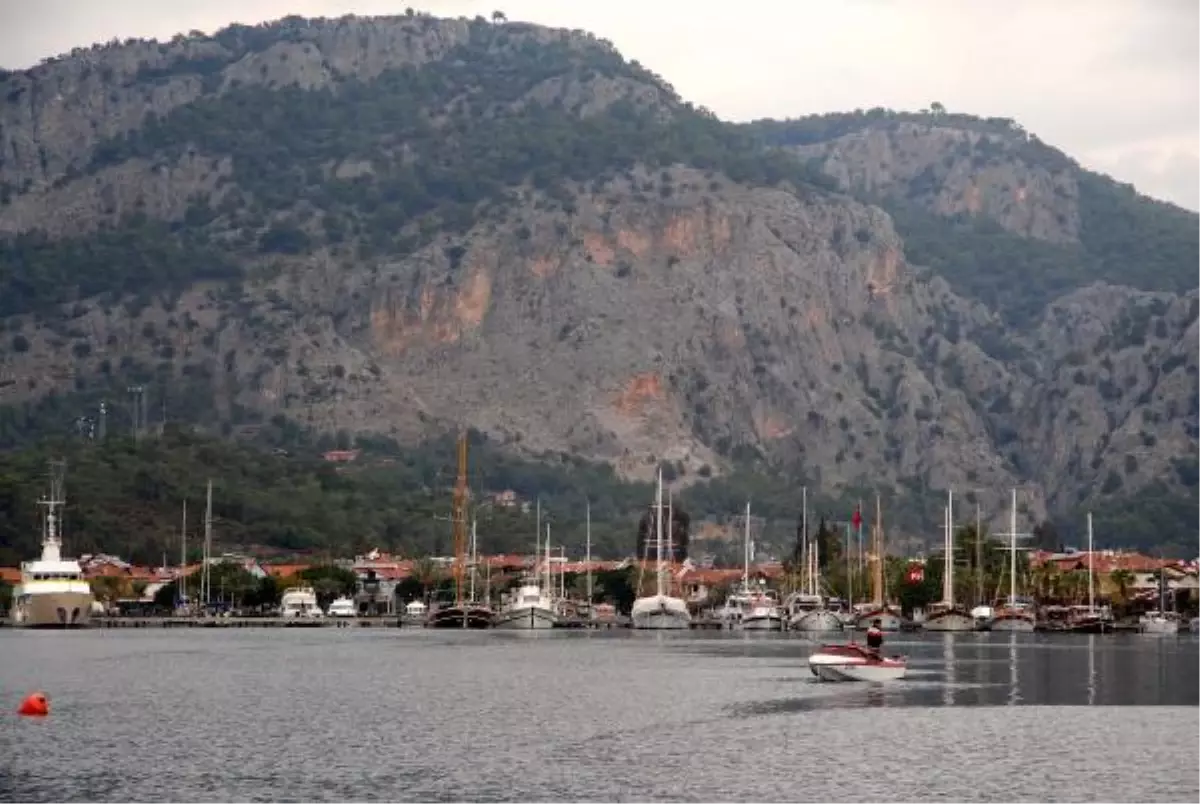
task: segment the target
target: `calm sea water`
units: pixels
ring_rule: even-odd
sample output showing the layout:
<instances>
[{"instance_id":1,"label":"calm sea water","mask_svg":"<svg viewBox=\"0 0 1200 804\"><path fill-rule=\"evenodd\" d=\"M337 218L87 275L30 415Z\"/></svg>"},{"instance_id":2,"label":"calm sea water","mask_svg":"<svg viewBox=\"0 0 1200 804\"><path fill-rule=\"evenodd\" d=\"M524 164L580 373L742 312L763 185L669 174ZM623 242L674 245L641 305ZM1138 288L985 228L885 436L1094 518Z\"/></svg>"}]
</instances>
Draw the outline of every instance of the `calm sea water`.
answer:
<instances>
[{"instance_id":1,"label":"calm sea water","mask_svg":"<svg viewBox=\"0 0 1200 804\"><path fill-rule=\"evenodd\" d=\"M502 633L377 629L0 632L0 801L240 801L244 800L599 801L1196 801L1200 795L1198 643L1194 637L990 635L986 634L895 636L887 648L910 655L909 678L886 686L816 684L804 662L813 645L797 635L603 632ZM13 715L22 695L38 688L50 694L53 714L42 721Z\"/></svg>"}]
</instances>

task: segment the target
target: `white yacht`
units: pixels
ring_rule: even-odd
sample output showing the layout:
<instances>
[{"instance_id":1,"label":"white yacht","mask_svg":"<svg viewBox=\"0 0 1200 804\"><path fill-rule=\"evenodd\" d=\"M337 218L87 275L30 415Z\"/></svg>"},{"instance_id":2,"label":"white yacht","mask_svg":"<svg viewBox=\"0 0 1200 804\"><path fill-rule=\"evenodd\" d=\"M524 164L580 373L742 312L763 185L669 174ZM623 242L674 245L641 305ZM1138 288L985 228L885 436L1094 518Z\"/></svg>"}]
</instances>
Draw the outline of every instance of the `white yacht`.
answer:
<instances>
[{"instance_id":1,"label":"white yacht","mask_svg":"<svg viewBox=\"0 0 1200 804\"><path fill-rule=\"evenodd\" d=\"M631 613L632 624L635 629L650 630L685 630L690 628L691 616L684 601L667 593L664 589L664 578L666 571L663 565L663 554L664 550L663 537L662 474L660 469L658 474L655 510L656 514L656 550L657 556L656 579L656 591L655 595L638 598L634 601ZM668 540L671 532L668 526Z\"/></svg>"},{"instance_id":2,"label":"white yacht","mask_svg":"<svg viewBox=\"0 0 1200 804\"><path fill-rule=\"evenodd\" d=\"M547 522L547 531L543 573L538 573L535 566L508 602L496 616L493 627L508 630L536 630L549 629L558 625L559 618L557 601L549 591L553 586L551 575L551 551L549 526ZM541 552L541 515L539 498L537 518L538 535L535 556Z\"/></svg>"},{"instance_id":3,"label":"white yacht","mask_svg":"<svg viewBox=\"0 0 1200 804\"><path fill-rule=\"evenodd\" d=\"M820 594L810 594L796 593L788 598L786 609L789 615L788 626L789 630L808 632L838 632L844 629L843 621L839 615L840 605L836 608Z\"/></svg>"},{"instance_id":4,"label":"white yacht","mask_svg":"<svg viewBox=\"0 0 1200 804\"><path fill-rule=\"evenodd\" d=\"M512 599L497 616L494 624L494 628L528 630L549 629L555 627L558 621L554 600L537 582L528 581L517 589Z\"/></svg>"},{"instance_id":5,"label":"white yacht","mask_svg":"<svg viewBox=\"0 0 1200 804\"><path fill-rule=\"evenodd\" d=\"M47 511L43 527L42 553L40 559L21 563L21 583L13 590L12 621L14 626L49 628L74 628L86 626L90 620L94 599L91 589L77 560L63 558L57 509L63 505L61 469L57 466L52 469L51 498L38 501Z\"/></svg>"},{"instance_id":6,"label":"white yacht","mask_svg":"<svg viewBox=\"0 0 1200 804\"><path fill-rule=\"evenodd\" d=\"M750 604L741 620L742 630L782 631L784 627L784 619L783 610L773 592L768 590L754 595L751 599Z\"/></svg>"},{"instance_id":7,"label":"white yacht","mask_svg":"<svg viewBox=\"0 0 1200 804\"><path fill-rule=\"evenodd\" d=\"M281 599L281 616L285 618L321 618L323 614L319 606L315 592L311 587L294 587L284 592Z\"/></svg>"},{"instance_id":8,"label":"white yacht","mask_svg":"<svg viewBox=\"0 0 1200 804\"><path fill-rule=\"evenodd\" d=\"M357 609L353 600L343 596L333 601L328 608L328 616L336 618L352 618L357 617Z\"/></svg>"}]
</instances>

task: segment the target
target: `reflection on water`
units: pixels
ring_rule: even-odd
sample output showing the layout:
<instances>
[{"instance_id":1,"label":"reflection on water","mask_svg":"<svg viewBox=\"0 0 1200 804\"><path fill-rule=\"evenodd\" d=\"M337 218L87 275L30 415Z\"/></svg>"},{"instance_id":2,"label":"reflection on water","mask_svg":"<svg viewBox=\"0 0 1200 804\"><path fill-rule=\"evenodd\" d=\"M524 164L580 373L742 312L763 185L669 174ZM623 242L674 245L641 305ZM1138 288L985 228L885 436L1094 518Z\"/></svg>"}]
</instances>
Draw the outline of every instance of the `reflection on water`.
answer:
<instances>
[{"instance_id":1,"label":"reflection on water","mask_svg":"<svg viewBox=\"0 0 1200 804\"><path fill-rule=\"evenodd\" d=\"M1200 721L1196 638L955 633L889 637L887 650L909 656L909 676L883 685L816 683L805 662L816 645L795 635L475 632L323 629L312 631L153 631L57 633L0 632L0 722L0 801L423 800L853 801L916 798L968 801L1197 800L1200 766L1193 741ZM53 715L40 723L12 717L21 693L37 687L50 693ZM871 753L869 773L852 766L871 740L893 747Z\"/></svg>"}]
</instances>

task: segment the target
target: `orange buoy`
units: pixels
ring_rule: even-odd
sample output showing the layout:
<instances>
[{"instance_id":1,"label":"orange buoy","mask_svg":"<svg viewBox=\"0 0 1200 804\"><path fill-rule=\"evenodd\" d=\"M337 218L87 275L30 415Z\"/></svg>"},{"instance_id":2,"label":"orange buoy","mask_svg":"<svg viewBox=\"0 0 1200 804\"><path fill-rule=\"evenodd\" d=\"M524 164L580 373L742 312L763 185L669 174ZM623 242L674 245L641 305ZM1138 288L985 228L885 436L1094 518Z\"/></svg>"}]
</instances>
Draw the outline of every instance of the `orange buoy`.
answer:
<instances>
[{"instance_id":1,"label":"orange buoy","mask_svg":"<svg viewBox=\"0 0 1200 804\"><path fill-rule=\"evenodd\" d=\"M34 692L23 699L18 708L17 713L22 716L32 716L36 717L47 716L49 713L49 702L47 696L41 692Z\"/></svg>"}]
</instances>

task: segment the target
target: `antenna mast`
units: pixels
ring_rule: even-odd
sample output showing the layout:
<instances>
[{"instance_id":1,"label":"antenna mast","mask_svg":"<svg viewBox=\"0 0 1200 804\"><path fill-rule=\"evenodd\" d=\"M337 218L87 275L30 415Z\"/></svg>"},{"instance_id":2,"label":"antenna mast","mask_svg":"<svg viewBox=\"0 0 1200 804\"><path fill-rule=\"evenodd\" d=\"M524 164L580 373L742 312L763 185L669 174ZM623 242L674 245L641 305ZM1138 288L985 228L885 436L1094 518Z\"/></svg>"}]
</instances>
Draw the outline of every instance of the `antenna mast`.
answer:
<instances>
[{"instance_id":1,"label":"antenna mast","mask_svg":"<svg viewBox=\"0 0 1200 804\"><path fill-rule=\"evenodd\" d=\"M457 478L453 500L453 536L455 553L454 574L456 593L456 604L461 606L463 602L463 578L467 537L466 530L466 512L468 492L467 479L467 443L466 432L459 435L457 446Z\"/></svg>"}]
</instances>

